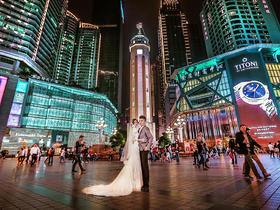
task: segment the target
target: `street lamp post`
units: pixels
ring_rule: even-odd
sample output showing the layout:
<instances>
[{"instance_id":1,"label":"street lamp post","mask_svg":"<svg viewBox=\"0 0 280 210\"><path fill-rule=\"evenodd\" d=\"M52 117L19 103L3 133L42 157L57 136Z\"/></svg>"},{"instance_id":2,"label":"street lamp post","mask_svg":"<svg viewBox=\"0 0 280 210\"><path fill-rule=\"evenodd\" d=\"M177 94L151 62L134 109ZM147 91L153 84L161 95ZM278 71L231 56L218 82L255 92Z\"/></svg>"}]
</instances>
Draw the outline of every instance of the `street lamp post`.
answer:
<instances>
[{"instance_id":1,"label":"street lamp post","mask_svg":"<svg viewBox=\"0 0 280 210\"><path fill-rule=\"evenodd\" d=\"M174 133L173 129L169 126L166 131L167 135L168 133L169 138L173 144L172 134L174 134Z\"/></svg>"},{"instance_id":2,"label":"street lamp post","mask_svg":"<svg viewBox=\"0 0 280 210\"><path fill-rule=\"evenodd\" d=\"M183 118L180 116L179 116L174 124L179 130L180 143L181 142L183 142L183 128L186 123L185 122L184 118Z\"/></svg>"},{"instance_id":3,"label":"street lamp post","mask_svg":"<svg viewBox=\"0 0 280 210\"><path fill-rule=\"evenodd\" d=\"M99 130L99 144L103 143L102 142L102 135L104 130L107 126L108 125L104 123L106 122L102 119L104 118L100 118L99 122L98 120L96 126Z\"/></svg>"}]
</instances>

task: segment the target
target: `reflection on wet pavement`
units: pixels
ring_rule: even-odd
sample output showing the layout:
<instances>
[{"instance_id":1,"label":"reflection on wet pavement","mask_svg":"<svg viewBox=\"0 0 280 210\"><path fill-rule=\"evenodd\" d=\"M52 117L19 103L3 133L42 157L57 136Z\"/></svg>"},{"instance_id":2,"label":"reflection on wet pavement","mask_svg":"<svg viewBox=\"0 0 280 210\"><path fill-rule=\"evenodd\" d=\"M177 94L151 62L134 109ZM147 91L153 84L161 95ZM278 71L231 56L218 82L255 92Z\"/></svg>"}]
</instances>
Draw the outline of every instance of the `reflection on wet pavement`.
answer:
<instances>
[{"instance_id":1,"label":"reflection on wet pavement","mask_svg":"<svg viewBox=\"0 0 280 210\"><path fill-rule=\"evenodd\" d=\"M71 161L60 164L58 159L54 159L54 166L46 166L42 160L37 167L31 167L26 165L18 167L15 160L8 159L4 160L0 159L0 209L126 209L223 209L275 209L280 208L280 160L276 159L271 159L265 154L260 157L268 171L272 174L271 178L259 182L246 180L242 175L242 166L243 160L239 160L240 165L233 167L230 163L230 158L223 158L216 160L211 160L211 167L209 171L203 171L194 167L191 158L182 159L180 164L173 163L151 163L150 167L151 181L149 193L135 192L128 196L108 198L82 194L81 190L86 187L97 184L103 184L110 183L116 176L122 167L122 163L118 162L107 162L103 161L91 162L86 166L87 170L86 174L71 174Z\"/></svg>"}]
</instances>

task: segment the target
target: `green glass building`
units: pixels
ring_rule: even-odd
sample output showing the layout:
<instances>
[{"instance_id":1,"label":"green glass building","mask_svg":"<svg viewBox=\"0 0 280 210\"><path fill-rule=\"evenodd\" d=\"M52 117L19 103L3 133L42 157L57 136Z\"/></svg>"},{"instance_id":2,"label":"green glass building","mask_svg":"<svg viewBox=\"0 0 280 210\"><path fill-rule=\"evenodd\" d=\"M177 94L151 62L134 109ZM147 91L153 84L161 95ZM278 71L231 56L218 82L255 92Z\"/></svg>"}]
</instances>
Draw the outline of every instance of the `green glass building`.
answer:
<instances>
[{"instance_id":1,"label":"green glass building","mask_svg":"<svg viewBox=\"0 0 280 210\"><path fill-rule=\"evenodd\" d=\"M21 127L26 128L38 128L43 129L75 131L94 132L98 133L98 130L96 126L97 121L103 118L108 126L105 128L104 133L109 135L117 125L117 117L116 119L117 110L106 96L85 90L77 89L33 79L29 79L29 89L23 114L21 121Z\"/></svg>"},{"instance_id":2,"label":"green glass building","mask_svg":"<svg viewBox=\"0 0 280 210\"><path fill-rule=\"evenodd\" d=\"M271 3L270 0L203 0L203 9L200 15L202 24L207 53L209 58L223 53L254 44L264 43L280 43L280 27Z\"/></svg>"},{"instance_id":3,"label":"green glass building","mask_svg":"<svg viewBox=\"0 0 280 210\"><path fill-rule=\"evenodd\" d=\"M94 90L97 86L98 80L99 60L100 50L100 41L101 37L100 32L98 26L86 23L80 23L74 54L74 58L73 63L71 77L71 83L76 86L86 89Z\"/></svg>"},{"instance_id":4,"label":"green glass building","mask_svg":"<svg viewBox=\"0 0 280 210\"><path fill-rule=\"evenodd\" d=\"M55 63L54 68L53 79L59 82L60 84L69 85L71 73L72 64L74 51L76 37L77 35L80 20L74 15L69 11L67 11L66 17L64 21L63 29L61 32L58 47L58 52Z\"/></svg>"},{"instance_id":5,"label":"green glass building","mask_svg":"<svg viewBox=\"0 0 280 210\"><path fill-rule=\"evenodd\" d=\"M1 61L0 65L2 71L21 73L24 75L29 75L36 73L42 76L47 77L52 75L52 69L56 53L58 37L61 29L61 24L66 13L66 9L68 1L64 0L40 0L28 1L20 0L16 1L6 0L0 0L0 55Z\"/></svg>"},{"instance_id":6,"label":"green glass building","mask_svg":"<svg viewBox=\"0 0 280 210\"><path fill-rule=\"evenodd\" d=\"M9 150L10 154L15 154L23 144L31 146L35 143L41 146L45 145L49 147L56 143L67 145L72 148L80 135L84 135L87 146L89 146L100 143L99 139L100 131L97 127L97 123L102 118L107 126L102 132L102 142L108 144L113 131L117 126L117 110L106 96L89 91L70 87L44 81L34 77L27 81L17 78L19 77L0 73L0 79L7 79L7 87L4 91L4 102L0 105L1 119L1 129L0 148Z\"/></svg>"}]
</instances>

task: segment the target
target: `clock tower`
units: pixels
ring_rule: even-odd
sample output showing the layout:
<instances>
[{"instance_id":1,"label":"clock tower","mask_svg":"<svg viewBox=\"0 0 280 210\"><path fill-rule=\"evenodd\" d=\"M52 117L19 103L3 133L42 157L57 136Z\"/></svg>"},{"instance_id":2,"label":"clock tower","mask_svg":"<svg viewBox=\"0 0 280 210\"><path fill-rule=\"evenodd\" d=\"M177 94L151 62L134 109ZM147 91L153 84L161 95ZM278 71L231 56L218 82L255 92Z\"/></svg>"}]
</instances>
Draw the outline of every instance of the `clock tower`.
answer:
<instances>
[{"instance_id":1,"label":"clock tower","mask_svg":"<svg viewBox=\"0 0 280 210\"><path fill-rule=\"evenodd\" d=\"M147 120L147 123L152 123L152 114L151 83L150 60L150 41L146 36L143 27L143 23L138 23L137 26L138 31L136 35L131 39L129 48L130 52L130 120L137 119L142 115L146 116Z\"/></svg>"}]
</instances>

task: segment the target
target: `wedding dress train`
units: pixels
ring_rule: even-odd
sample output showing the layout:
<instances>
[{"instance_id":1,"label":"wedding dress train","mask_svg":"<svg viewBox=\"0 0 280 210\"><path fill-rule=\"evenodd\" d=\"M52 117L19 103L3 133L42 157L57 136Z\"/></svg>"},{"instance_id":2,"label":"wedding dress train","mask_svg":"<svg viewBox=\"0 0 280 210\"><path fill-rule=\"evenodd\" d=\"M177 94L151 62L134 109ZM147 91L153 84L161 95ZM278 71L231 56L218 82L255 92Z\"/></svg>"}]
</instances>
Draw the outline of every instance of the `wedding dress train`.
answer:
<instances>
[{"instance_id":1,"label":"wedding dress train","mask_svg":"<svg viewBox=\"0 0 280 210\"><path fill-rule=\"evenodd\" d=\"M83 189L83 193L90 194L101 196L123 196L131 194L134 191L141 191L142 183L142 175L140 157L138 143L136 140L138 139L138 132L136 127L132 126L130 130L125 148L127 150L124 158L124 166L118 175L113 182L108 185L98 185L90 187Z\"/></svg>"}]
</instances>

